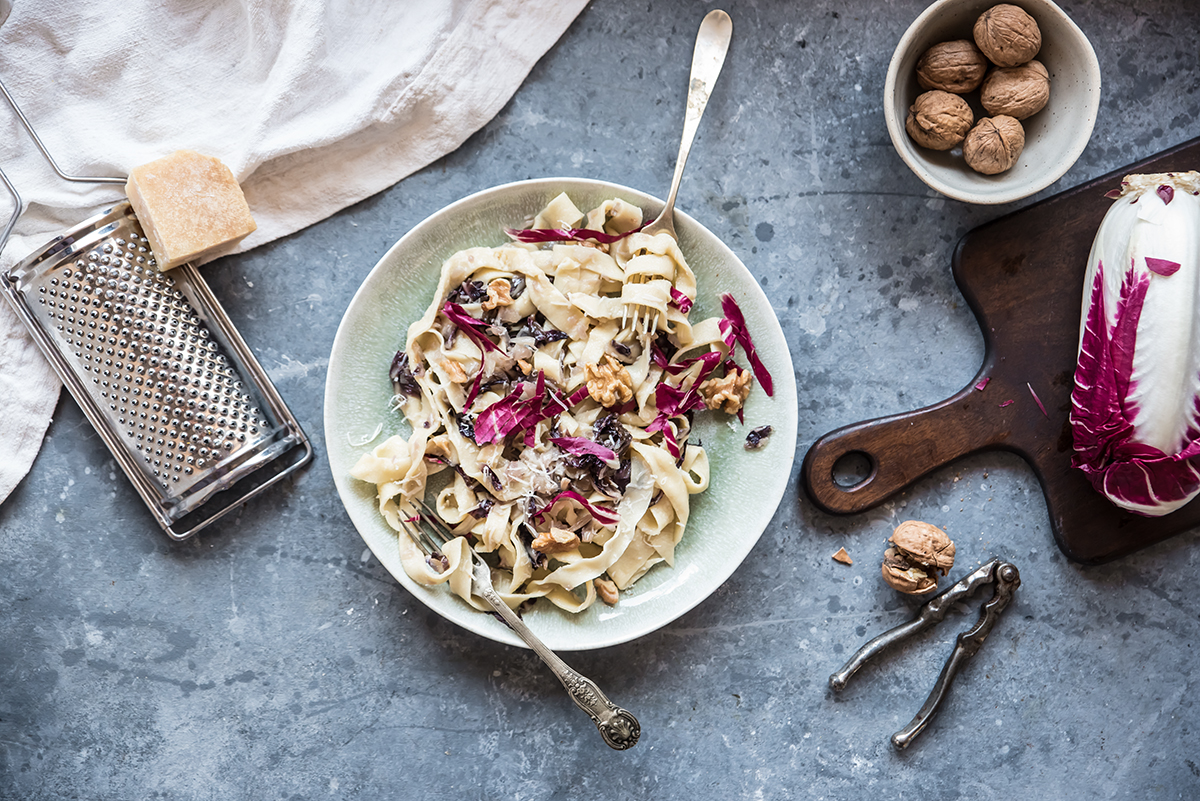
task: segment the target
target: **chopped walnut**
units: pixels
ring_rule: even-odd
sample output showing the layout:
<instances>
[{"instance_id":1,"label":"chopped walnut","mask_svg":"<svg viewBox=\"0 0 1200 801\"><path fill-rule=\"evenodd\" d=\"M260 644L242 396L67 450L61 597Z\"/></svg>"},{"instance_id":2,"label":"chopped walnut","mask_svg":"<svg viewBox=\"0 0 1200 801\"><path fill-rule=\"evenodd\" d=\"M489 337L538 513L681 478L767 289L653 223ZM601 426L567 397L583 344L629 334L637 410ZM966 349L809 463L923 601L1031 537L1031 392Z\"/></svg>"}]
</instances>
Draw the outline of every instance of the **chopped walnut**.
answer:
<instances>
[{"instance_id":1,"label":"chopped walnut","mask_svg":"<svg viewBox=\"0 0 1200 801\"><path fill-rule=\"evenodd\" d=\"M752 380L752 375L749 370L735 368L723 377L708 379L701 384L699 389L709 409L721 409L729 414L734 414L740 410L750 391Z\"/></svg>"},{"instance_id":2,"label":"chopped walnut","mask_svg":"<svg viewBox=\"0 0 1200 801\"><path fill-rule=\"evenodd\" d=\"M569 551L579 547L581 541L577 534L571 531L552 526L548 532L540 532L531 544L532 549L541 553L549 555Z\"/></svg>"},{"instance_id":3,"label":"chopped walnut","mask_svg":"<svg viewBox=\"0 0 1200 801\"><path fill-rule=\"evenodd\" d=\"M522 373L526 375L530 375L532 371L533 367L531 363L524 359L518 359L517 362L518 366Z\"/></svg>"},{"instance_id":4,"label":"chopped walnut","mask_svg":"<svg viewBox=\"0 0 1200 801\"><path fill-rule=\"evenodd\" d=\"M602 601L611 606L617 604L618 600L618 589L614 581L603 578L596 578L593 583L598 595Z\"/></svg>"},{"instance_id":5,"label":"chopped walnut","mask_svg":"<svg viewBox=\"0 0 1200 801\"><path fill-rule=\"evenodd\" d=\"M461 384L468 382L468 377L462 366L456 361L452 359L445 359L440 362L441 367L453 383Z\"/></svg>"},{"instance_id":6,"label":"chopped walnut","mask_svg":"<svg viewBox=\"0 0 1200 801\"><path fill-rule=\"evenodd\" d=\"M633 380L626 367L608 354L604 354L602 365L586 364L584 368L587 381L587 386L590 396L603 406L609 408L628 402L633 398Z\"/></svg>"},{"instance_id":7,"label":"chopped walnut","mask_svg":"<svg viewBox=\"0 0 1200 801\"><path fill-rule=\"evenodd\" d=\"M481 303L481 309L486 311L495 309L504 306L510 306L514 301L510 295L511 285L509 281L505 279L495 279L488 284L487 289L488 298Z\"/></svg>"}]
</instances>

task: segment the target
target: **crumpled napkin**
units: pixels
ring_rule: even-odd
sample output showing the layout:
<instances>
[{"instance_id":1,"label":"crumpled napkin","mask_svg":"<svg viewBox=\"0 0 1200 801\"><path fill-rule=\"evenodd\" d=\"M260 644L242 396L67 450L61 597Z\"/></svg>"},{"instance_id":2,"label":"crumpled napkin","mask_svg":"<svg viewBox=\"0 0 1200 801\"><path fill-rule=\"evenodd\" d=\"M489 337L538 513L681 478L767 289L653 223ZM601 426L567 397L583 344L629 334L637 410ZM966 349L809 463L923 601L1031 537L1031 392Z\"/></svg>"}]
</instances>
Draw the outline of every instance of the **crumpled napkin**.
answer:
<instances>
[{"instance_id":1,"label":"crumpled napkin","mask_svg":"<svg viewBox=\"0 0 1200 801\"><path fill-rule=\"evenodd\" d=\"M237 247L238 252L301 229L383 189L455 149L496 114L588 0L216 0L164 3L159 0L17 0L0 30L0 76L62 169L69 174L124 176L134 167L185 147L219 157L241 182L259 229ZM0 259L5 270L55 235L124 199L121 187L64 182L52 172L5 103L0 101L0 164L28 205ZM53 411L61 385L7 303L0 300L0 395L6 403L0 419L0 502L30 469ZM0 229L12 207L0 191ZM0 0L0 20L9 2Z\"/></svg>"}]
</instances>

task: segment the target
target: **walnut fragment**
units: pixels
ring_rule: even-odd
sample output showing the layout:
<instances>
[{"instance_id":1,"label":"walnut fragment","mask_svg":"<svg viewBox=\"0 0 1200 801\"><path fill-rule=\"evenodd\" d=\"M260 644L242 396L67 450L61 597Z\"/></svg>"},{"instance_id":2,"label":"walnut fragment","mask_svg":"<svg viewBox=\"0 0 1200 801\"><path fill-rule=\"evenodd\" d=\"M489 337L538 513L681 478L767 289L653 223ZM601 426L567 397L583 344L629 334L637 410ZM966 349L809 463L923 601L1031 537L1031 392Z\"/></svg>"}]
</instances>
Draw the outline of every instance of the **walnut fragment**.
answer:
<instances>
[{"instance_id":1,"label":"walnut fragment","mask_svg":"<svg viewBox=\"0 0 1200 801\"><path fill-rule=\"evenodd\" d=\"M584 367L587 387L591 397L606 408L618 406L627 402L633 398L633 381L628 369L609 354L604 354L602 364L588 364Z\"/></svg>"},{"instance_id":2,"label":"walnut fragment","mask_svg":"<svg viewBox=\"0 0 1200 801\"><path fill-rule=\"evenodd\" d=\"M839 563L847 565L852 565L853 561L843 546L838 551L833 554L831 558Z\"/></svg>"},{"instance_id":3,"label":"walnut fragment","mask_svg":"<svg viewBox=\"0 0 1200 801\"><path fill-rule=\"evenodd\" d=\"M752 373L748 370L734 368L721 378L709 379L701 383L699 389L707 408L712 410L721 409L730 415L738 412L751 391Z\"/></svg>"}]
</instances>

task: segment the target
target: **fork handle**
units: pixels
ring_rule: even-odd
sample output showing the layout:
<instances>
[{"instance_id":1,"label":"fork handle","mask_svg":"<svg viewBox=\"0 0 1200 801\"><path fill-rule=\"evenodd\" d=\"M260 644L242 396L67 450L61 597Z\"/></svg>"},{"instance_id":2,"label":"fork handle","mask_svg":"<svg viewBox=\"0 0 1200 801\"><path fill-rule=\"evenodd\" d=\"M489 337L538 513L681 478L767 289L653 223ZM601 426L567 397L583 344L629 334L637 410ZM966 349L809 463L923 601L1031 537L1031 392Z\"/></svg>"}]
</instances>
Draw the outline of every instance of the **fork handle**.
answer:
<instances>
[{"instance_id":1,"label":"fork handle","mask_svg":"<svg viewBox=\"0 0 1200 801\"><path fill-rule=\"evenodd\" d=\"M612 703L594 682L570 667L539 639L505 602L492 587L476 582L475 590L517 634L545 663L553 672L566 689L576 705L589 715L605 742L615 750L626 750L637 743L641 733L640 724L632 713Z\"/></svg>"}]
</instances>

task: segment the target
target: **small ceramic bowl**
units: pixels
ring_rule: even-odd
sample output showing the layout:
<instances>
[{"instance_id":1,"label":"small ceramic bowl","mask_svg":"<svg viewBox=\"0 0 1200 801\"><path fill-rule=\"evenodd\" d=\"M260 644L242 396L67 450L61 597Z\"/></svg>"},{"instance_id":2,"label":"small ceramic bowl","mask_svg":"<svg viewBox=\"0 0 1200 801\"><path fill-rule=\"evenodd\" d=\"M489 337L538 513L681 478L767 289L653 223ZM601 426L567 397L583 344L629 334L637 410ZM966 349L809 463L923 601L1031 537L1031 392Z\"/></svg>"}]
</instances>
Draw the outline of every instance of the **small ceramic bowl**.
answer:
<instances>
[{"instance_id":1,"label":"small ceramic bowl","mask_svg":"<svg viewBox=\"0 0 1200 801\"><path fill-rule=\"evenodd\" d=\"M1002 0L936 0L910 26L901 39L890 62L884 88L884 111L890 138L903 161L930 187L952 198L975 204L1004 204L1032 195L1058 180L1080 156L1090 137L1099 107L1101 78L1098 61L1090 42L1076 24L1051 0L1005 0L1026 10L1037 22L1042 34L1042 47L1036 58L1048 69L1051 83L1049 103L1040 112L1022 121L1026 136L1025 147L1017 163L1006 172L991 176L974 172L963 159L960 146L944 153L919 147L906 133L905 122L909 108L922 91L916 79L916 62L928 48L942 41L973 38L971 29L979 15ZM978 103L978 91L964 95L978 119L987 114Z\"/></svg>"}]
</instances>

